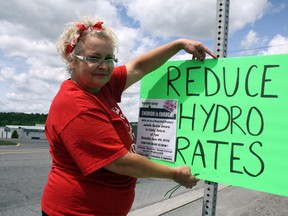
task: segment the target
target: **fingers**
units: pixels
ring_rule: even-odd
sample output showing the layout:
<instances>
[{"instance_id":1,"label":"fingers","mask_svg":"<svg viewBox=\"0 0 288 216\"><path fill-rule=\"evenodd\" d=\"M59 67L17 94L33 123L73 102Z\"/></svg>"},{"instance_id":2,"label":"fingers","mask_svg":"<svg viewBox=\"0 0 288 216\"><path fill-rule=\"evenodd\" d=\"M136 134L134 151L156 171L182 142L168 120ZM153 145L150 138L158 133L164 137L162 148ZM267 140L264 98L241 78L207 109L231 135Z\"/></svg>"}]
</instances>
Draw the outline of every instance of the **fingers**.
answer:
<instances>
[{"instance_id":1,"label":"fingers","mask_svg":"<svg viewBox=\"0 0 288 216\"><path fill-rule=\"evenodd\" d=\"M181 185L187 188L191 188L195 186L200 179L196 178L195 176L197 175L196 173L194 177L192 174L191 176L191 171L190 167L186 166L180 166L176 168L178 174L177 174L175 179L174 180Z\"/></svg>"},{"instance_id":2,"label":"fingers","mask_svg":"<svg viewBox=\"0 0 288 216\"><path fill-rule=\"evenodd\" d=\"M186 186L187 189L191 189L195 186L196 186L197 183L192 183L188 186Z\"/></svg>"},{"instance_id":3,"label":"fingers","mask_svg":"<svg viewBox=\"0 0 288 216\"><path fill-rule=\"evenodd\" d=\"M191 183L186 185L182 185L184 186L188 189L192 189L193 187L197 185L197 182L193 182Z\"/></svg>"},{"instance_id":4,"label":"fingers","mask_svg":"<svg viewBox=\"0 0 288 216\"><path fill-rule=\"evenodd\" d=\"M195 53L194 51L192 59L195 60L199 60L201 61L205 59L206 55L205 50L204 52L204 48L202 48L202 45L197 46L195 48Z\"/></svg>"},{"instance_id":5,"label":"fingers","mask_svg":"<svg viewBox=\"0 0 288 216\"><path fill-rule=\"evenodd\" d=\"M190 189L197 185L197 182L201 179L198 179L194 177L192 177L191 181L186 184L188 185L184 186L188 189Z\"/></svg>"},{"instance_id":6,"label":"fingers","mask_svg":"<svg viewBox=\"0 0 288 216\"><path fill-rule=\"evenodd\" d=\"M206 53L212 57L212 58L216 59L217 57L213 52L201 43L199 45L195 46L195 52L193 54L192 59L194 60L196 59L202 61L206 58Z\"/></svg>"},{"instance_id":7,"label":"fingers","mask_svg":"<svg viewBox=\"0 0 288 216\"><path fill-rule=\"evenodd\" d=\"M218 58L217 55L215 55L212 51L207 48L206 49L206 53L208 54L215 59Z\"/></svg>"}]
</instances>

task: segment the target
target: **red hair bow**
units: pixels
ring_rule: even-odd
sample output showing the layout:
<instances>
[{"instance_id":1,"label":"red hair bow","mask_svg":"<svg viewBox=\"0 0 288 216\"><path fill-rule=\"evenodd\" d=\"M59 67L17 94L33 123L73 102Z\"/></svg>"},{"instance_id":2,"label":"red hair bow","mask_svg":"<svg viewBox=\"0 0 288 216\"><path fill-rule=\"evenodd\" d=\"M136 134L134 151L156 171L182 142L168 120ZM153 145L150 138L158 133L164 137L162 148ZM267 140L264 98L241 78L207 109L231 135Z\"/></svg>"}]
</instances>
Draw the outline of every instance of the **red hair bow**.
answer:
<instances>
[{"instance_id":1,"label":"red hair bow","mask_svg":"<svg viewBox=\"0 0 288 216\"><path fill-rule=\"evenodd\" d=\"M72 41L73 42L69 42L71 43L67 45L66 52L67 54L71 53L76 45L79 41L81 37L83 32L86 30L96 30L98 31L103 29L102 24L104 23L102 22L98 22L92 26L87 27L83 24L77 24L76 27L79 28L80 31L79 32L80 34L78 38L77 37L77 41L76 43Z\"/></svg>"}]
</instances>

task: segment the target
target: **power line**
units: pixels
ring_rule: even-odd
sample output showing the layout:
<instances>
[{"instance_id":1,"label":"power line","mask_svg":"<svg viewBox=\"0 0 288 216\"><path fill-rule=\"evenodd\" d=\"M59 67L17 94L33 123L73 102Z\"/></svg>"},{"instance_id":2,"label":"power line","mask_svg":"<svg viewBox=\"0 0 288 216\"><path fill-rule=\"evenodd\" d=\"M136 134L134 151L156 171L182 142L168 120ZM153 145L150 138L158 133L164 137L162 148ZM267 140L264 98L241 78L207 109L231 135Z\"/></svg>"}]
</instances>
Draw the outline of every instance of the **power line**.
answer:
<instances>
[{"instance_id":1,"label":"power line","mask_svg":"<svg viewBox=\"0 0 288 216\"><path fill-rule=\"evenodd\" d=\"M243 49L235 50L227 51L230 53L239 52L246 51L250 51L264 49L273 47L284 46L288 45L288 43L284 43L284 44L275 45L271 46L256 47L255 48Z\"/></svg>"}]
</instances>

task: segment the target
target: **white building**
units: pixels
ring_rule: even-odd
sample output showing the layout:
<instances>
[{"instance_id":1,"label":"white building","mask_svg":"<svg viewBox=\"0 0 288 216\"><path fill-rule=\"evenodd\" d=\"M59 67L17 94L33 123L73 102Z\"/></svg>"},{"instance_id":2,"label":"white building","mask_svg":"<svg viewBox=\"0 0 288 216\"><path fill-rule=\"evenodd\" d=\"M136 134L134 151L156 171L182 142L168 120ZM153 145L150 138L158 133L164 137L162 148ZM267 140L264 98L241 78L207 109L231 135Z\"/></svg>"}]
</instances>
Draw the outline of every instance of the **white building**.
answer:
<instances>
[{"instance_id":1,"label":"white building","mask_svg":"<svg viewBox=\"0 0 288 216\"><path fill-rule=\"evenodd\" d=\"M46 139L45 132L45 125L39 124L34 125L36 126L32 126L14 125L6 125L5 127L1 127L0 130L0 138L12 138L13 133L18 133L15 135L18 135L18 139Z\"/></svg>"},{"instance_id":2,"label":"white building","mask_svg":"<svg viewBox=\"0 0 288 216\"><path fill-rule=\"evenodd\" d=\"M4 127L0 127L0 138L11 138L11 130L8 128Z\"/></svg>"}]
</instances>

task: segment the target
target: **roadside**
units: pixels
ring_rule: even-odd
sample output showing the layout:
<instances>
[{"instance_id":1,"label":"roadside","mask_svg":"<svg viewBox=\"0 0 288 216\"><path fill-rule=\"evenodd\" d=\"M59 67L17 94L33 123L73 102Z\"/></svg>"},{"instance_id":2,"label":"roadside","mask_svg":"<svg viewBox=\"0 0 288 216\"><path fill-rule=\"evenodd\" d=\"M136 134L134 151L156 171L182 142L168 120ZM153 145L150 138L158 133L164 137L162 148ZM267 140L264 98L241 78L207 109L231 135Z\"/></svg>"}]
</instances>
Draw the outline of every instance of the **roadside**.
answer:
<instances>
[{"instance_id":1,"label":"roadside","mask_svg":"<svg viewBox=\"0 0 288 216\"><path fill-rule=\"evenodd\" d=\"M10 145L18 145L19 143L14 141L6 140L1 140L0 138L0 146L4 146L5 144L5 146Z\"/></svg>"},{"instance_id":2,"label":"roadside","mask_svg":"<svg viewBox=\"0 0 288 216\"><path fill-rule=\"evenodd\" d=\"M157 216L162 215L168 212L172 211L176 209L180 209L180 212L182 207L201 199L202 200L204 192L204 187L200 187L202 188L196 188L190 191L168 199L165 199L156 203L146 206L145 207L133 210L127 215L130 216ZM220 185L219 183L218 188L218 192L230 186L226 185ZM181 215L183 214L178 214Z\"/></svg>"},{"instance_id":3,"label":"roadside","mask_svg":"<svg viewBox=\"0 0 288 216\"><path fill-rule=\"evenodd\" d=\"M237 187L222 185L218 185L216 212L216 216L288 216L288 197L280 196L246 189ZM167 200L162 201L146 207L132 211L128 216L174 216L188 216L186 215L198 216L202 216L203 198L203 188L186 193Z\"/></svg>"}]
</instances>

